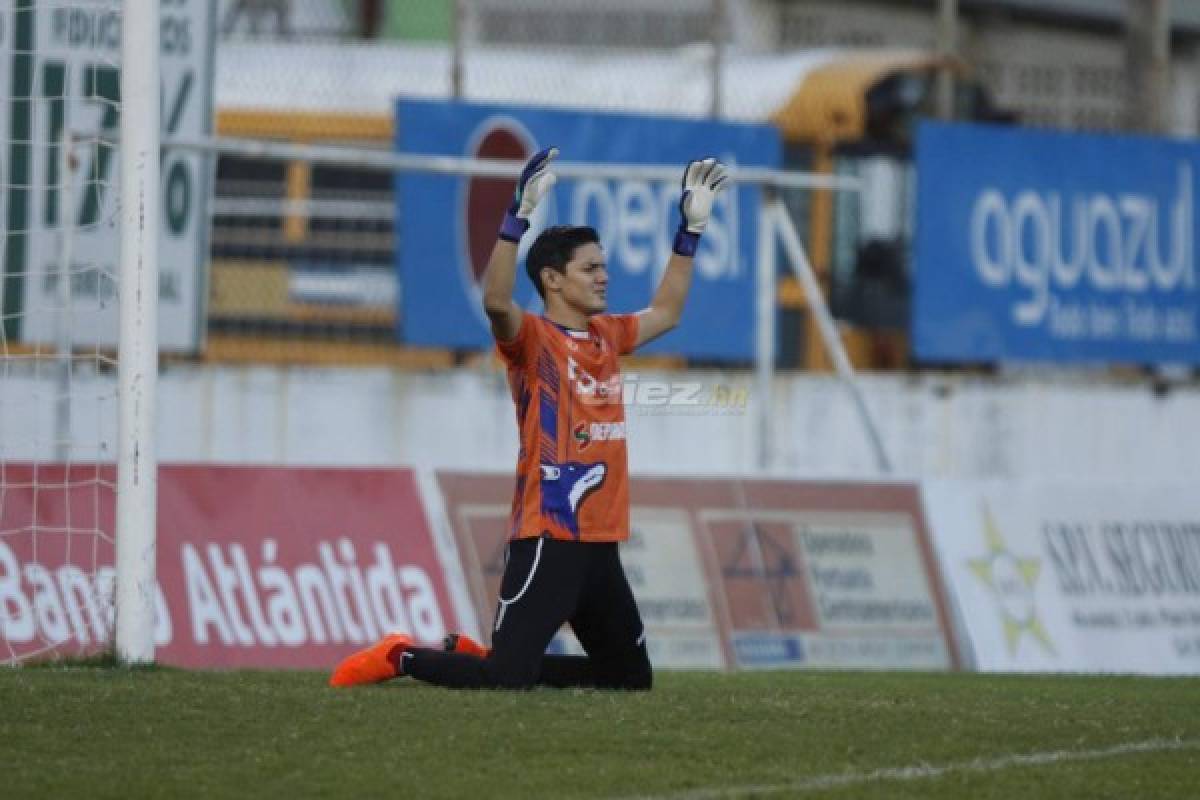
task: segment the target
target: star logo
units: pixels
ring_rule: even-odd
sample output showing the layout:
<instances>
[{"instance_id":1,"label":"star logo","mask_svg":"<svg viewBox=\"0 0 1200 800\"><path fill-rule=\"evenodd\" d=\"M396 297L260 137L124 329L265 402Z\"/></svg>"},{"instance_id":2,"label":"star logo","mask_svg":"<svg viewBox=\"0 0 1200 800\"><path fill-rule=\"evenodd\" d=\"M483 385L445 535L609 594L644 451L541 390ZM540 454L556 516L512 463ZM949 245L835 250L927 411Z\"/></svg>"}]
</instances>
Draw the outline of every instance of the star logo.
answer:
<instances>
[{"instance_id":1,"label":"star logo","mask_svg":"<svg viewBox=\"0 0 1200 800\"><path fill-rule=\"evenodd\" d=\"M1038 617L1034 601L1034 589L1041 570L1040 559L1022 557L1012 552L998 530L987 504L983 508L984 535L988 550L987 555L967 561L970 569L991 591L999 606L1009 656L1015 655L1023 634L1029 634L1049 655L1057 655L1045 626Z\"/></svg>"}]
</instances>

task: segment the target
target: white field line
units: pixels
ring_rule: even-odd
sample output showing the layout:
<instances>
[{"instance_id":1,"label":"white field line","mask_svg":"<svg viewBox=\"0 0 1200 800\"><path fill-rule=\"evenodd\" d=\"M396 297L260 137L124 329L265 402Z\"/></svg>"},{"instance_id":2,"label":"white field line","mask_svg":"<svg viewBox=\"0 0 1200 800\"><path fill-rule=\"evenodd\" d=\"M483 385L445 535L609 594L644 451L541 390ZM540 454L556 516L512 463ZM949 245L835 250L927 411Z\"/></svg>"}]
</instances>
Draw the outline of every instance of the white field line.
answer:
<instances>
[{"instance_id":1,"label":"white field line","mask_svg":"<svg viewBox=\"0 0 1200 800\"><path fill-rule=\"evenodd\" d=\"M822 775L787 783L738 785L694 790L676 793L637 796L646 800L719 800L749 795L757 796L782 793L804 793L888 781L906 781L930 779L954 773L982 773L997 772L1013 768L1107 759L1137 754L1200 749L1200 740L1151 739L1138 742L1124 743L1105 748L1086 750L1061 750L1007 755L939 765L922 764L904 767L883 768L865 772L847 772Z\"/></svg>"}]
</instances>

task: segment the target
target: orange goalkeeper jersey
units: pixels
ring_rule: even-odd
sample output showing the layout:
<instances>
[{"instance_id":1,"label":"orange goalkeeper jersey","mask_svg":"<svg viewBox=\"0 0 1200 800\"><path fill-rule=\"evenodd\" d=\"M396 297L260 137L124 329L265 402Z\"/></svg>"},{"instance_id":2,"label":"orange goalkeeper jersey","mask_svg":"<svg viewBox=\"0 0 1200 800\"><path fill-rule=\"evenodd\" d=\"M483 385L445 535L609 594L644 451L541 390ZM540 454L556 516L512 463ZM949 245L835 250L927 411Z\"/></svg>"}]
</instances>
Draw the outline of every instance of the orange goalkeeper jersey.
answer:
<instances>
[{"instance_id":1,"label":"orange goalkeeper jersey","mask_svg":"<svg viewBox=\"0 0 1200 800\"><path fill-rule=\"evenodd\" d=\"M638 321L636 315L598 315L590 318L587 331L569 330L545 318L526 313L515 339L496 345L508 368L508 379L516 409L520 440L515 491L510 520L511 538L536 537L547 531L553 538L593 542L623 541L629 537L629 514L626 429L618 356L631 352L636 344Z\"/></svg>"}]
</instances>

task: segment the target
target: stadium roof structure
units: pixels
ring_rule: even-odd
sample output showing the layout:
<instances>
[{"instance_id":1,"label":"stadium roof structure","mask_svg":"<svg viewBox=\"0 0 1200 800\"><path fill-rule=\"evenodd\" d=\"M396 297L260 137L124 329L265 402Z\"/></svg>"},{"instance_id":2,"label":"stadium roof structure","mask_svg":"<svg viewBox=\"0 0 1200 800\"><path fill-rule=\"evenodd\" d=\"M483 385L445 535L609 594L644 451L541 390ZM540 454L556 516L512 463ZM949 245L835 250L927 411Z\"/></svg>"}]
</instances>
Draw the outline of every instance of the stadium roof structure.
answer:
<instances>
[{"instance_id":1,"label":"stadium roof structure","mask_svg":"<svg viewBox=\"0 0 1200 800\"><path fill-rule=\"evenodd\" d=\"M451 94L451 50L444 45L225 44L219 49L215 101L219 109L370 114L390 114L395 97L448 98ZM548 53L516 48L472 48L464 57L463 99L470 101L703 117L709 115L711 100L710 50L703 45L665 52L605 54ZM913 50L818 49L782 55L743 55L732 53L723 59L721 108L724 119L764 122L783 107L810 73L849 58L858 61L860 55L880 64L929 59L929 53Z\"/></svg>"},{"instance_id":2,"label":"stadium roof structure","mask_svg":"<svg viewBox=\"0 0 1200 800\"><path fill-rule=\"evenodd\" d=\"M1128 14L1127 0L963 0L959 6L962 12L996 8L1046 17L1067 18L1123 26ZM1191 0L1177 0L1170 5L1171 26L1177 33L1200 34L1200 4Z\"/></svg>"}]
</instances>

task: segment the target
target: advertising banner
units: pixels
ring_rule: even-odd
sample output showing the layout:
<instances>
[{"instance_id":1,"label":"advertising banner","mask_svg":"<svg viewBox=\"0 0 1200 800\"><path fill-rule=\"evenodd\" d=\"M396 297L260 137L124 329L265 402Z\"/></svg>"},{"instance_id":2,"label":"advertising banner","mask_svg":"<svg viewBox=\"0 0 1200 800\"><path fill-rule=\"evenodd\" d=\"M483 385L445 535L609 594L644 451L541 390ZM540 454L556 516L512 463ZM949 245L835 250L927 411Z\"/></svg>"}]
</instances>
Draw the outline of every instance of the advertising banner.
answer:
<instances>
[{"instance_id":1,"label":"advertising banner","mask_svg":"<svg viewBox=\"0 0 1200 800\"><path fill-rule=\"evenodd\" d=\"M822 667L947 669L959 665L915 485L818 484L794 482L639 478L631 481L631 539L621 547L622 560L641 611L653 664L659 667ZM490 621L494 614L514 482L509 476L439 472L438 479L457 541L480 620ZM565 631L554 646L557 651L578 652L578 645Z\"/></svg>"},{"instance_id":2,"label":"advertising banner","mask_svg":"<svg viewBox=\"0 0 1200 800\"><path fill-rule=\"evenodd\" d=\"M187 667L326 668L387 632L407 632L427 646L440 646L443 635L459 628L412 471L403 469L318 469L172 465L160 469L156 642L158 662ZM34 468L6 465L6 500L0 513L0 620L1 655L22 658L37 654L94 652L108 645L112 636L113 526L115 494L95 482L96 467L37 467L35 490ZM111 488L112 468L101 470Z\"/></svg>"},{"instance_id":3,"label":"advertising banner","mask_svg":"<svg viewBox=\"0 0 1200 800\"><path fill-rule=\"evenodd\" d=\"M4 484L0 504L0 662L60 654L76 655L99 652L111 642L113 631L114 546L116 469L111 465L71 465L4 463L2 474ZM156 592L156 642L170 639L170 620L160 586Z\"/></svg>"},{"instance_id":4,"label":"advertising banner","mask_svg":"<svg viewBox=\"0 0 1200 800\"><path fill-rule=\"evenodd\" d=\"M1168 674L1200 674L1200 505L1193 487L1075 486L1019 485L937 481L925 485L925 500L942 569L969 637L977 668L987 671L1093 671Z\"/></svg>"},{"instance_id":5,"label":"advertising banner","mask_svg":"<svg viewBox=\"0 0 1200 800\"><path fill-rule=\"evenodd\" d=\"M1200 146L1179 141L1059 133L972 125L923 123L916 149L918 185L913 338L915 356L925 361L946 362L1012 360L1068 362L1200 363L1200 287L1197 283L1196 180L1200 170Z\"/></svg>"},{"instance_id":6,"label":"advertising banner","mask_svg":"<svg viewBox=\"0 0 1200 800\"><path fill-rule=\"evenodd\" d=\"M396 104L396 148L398 152L522 161L545 146L559 146L562 161L637 164L678 164L680 177L688 160L713 155L732 165L776 167L781 163L781 147L776 130L768 126L621 114L609 114L403 99ZM397 264L401 283L400 338L409 344L470 349L487 349L493 346L478 289L505 210L511 201L515 181L400 172L396 181ZM680 181L561 179L539 208L521 245L515 299L521 306L540 313L541 303L524 272L524 256L540 229L561 223L596 227L608 262L610 312L633 312L648 305L668 259L679 216ZM720 194L695 260L693 282L683 319L678 329L647 347L647 351L726 360L750 360L753 356L754 272L759 189L743 185Z\"/></svg>"},{"instance_id":7,"label":"advertising banner","mask_svg":"<svg viewBox=\"0 0 1200 800\"><path fill-rule=\"evenodd\" d=\"M952 669L959 664L915 484L848 484L777 481L742 481L735 485L732 502L706 502L696 509L697 520L716 553L715 567L727 612L727 632L735 664L745 667L810 667Z\"/></svg>"},{"instance_id":8,"label":"advertising banner","mask_svg":"<svg viewBox=\"0 0 1200 800\"><path fill-rule=\"evenodd\" d=\"M120 74L122 4L113 0L80 0L70 3L33 0L29 3L5 3L0 15L0 139L0 250L4 251L0 298L9 337L31 342L55 341L62 302L58 290L64 252L71 252L71 335L76 346L116 347L118 330L119 182ZM161 226L158 233L159 295L158 337L163 350L190 351L199 350L211 193L211 156L166 148L161 161ZM173 0L160 4L161 137L203 138L212 131L216 3L199 0ZM63 135L76 138L71 154L78 165L69 176L61 175Z\"/></svg>"}]
</instances>

